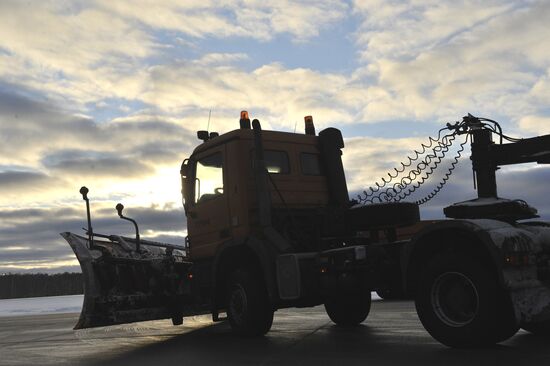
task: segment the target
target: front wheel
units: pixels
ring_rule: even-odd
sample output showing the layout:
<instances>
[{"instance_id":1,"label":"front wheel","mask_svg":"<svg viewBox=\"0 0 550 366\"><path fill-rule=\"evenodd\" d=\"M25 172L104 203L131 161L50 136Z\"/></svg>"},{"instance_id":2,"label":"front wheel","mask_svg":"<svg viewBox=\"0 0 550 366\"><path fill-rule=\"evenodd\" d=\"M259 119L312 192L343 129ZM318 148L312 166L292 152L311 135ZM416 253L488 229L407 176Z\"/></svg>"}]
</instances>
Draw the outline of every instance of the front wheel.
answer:
<instances>
[{"instance_id":1,"label":"front wheel","mask_svg":"<svg viewBox=\"0 0 550 366\"><path fill-rule=\"evenodd\" d=\"M496 277L479 262L467 256L451 252L438 255L432 259L422 275L416 292L415 305L420 319L426 330L438 341L448 346L455 347L474 347L490 345L501 341L513 335L517 329L507 302L503 301L503 291L499 288Z\"/></svg>"},{"instance_id":2,"label":"front wheel","mask_svg":"<svg viewBox=\"0 0 550 366\"><path fill-rule=\"evenodd\" d=\"M272 325L274 312L268 298L267 292L260 276L255 276L252 272L244 270L236 270L230 277L227 288L227 313L230 324L234 332L243 336L260 336L266 334L270 329Z\"/></svg>"},{"instance_id":3,"label":"front wheel","mask_svg":"<svg viewBox=\"0 0 550 366\"><path fill-rule=\"evenodd\" d=\"M369 291L364 293L354 295L350 294L332 297L325 300L325 309L330 319L338 325L345 326L353 326L362 323L367 317L370 311L371 305L371 295Z\"/></svg>"}]
</instances>

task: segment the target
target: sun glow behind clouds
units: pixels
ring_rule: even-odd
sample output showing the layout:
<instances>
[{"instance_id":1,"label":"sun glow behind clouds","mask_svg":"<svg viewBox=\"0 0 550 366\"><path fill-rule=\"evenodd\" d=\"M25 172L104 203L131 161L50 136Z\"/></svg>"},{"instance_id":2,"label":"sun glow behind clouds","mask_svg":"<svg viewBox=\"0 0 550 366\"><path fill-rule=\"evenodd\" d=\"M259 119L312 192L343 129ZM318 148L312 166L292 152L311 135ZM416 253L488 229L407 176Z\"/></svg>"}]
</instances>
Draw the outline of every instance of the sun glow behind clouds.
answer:
<instances>
[{"instance_id":1,"label":"sun glow behind clouds","mask_svg":"<svg viewBox=\"0 0 550 366\"><path fill-rule=\"evenodd\" d=\"M102 188L97 194L101 196L107 196L115 192L119 192L123 198L125 207L129 210L133 207L148 207L153 206L166 207L181 206L181 181L179 171L179 166L165 167L157 169L154 175L147 176L143 179L136 180L136 179L127 181L121 180Z\"/></svg>"}]
</instances>

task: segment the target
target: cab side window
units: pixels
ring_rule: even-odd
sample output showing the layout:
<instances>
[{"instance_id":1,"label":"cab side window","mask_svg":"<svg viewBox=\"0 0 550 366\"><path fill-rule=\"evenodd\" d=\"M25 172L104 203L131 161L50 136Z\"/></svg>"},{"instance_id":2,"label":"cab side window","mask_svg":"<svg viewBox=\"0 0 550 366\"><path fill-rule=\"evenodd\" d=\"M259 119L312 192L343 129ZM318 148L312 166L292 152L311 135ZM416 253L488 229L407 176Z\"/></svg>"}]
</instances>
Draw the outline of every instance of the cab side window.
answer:
<instances>
[{"instance_id":1,"label":"cab side window","mask_svg":"<svg viewBox=\"0 0 550 366\"><path fill-rule=\"evenodd\" d=\"M224 185L223 184L223 160L221 152L218 152L214 154L198 160L196 164L195 195L195 203L199 204L202 202L207 201L223 194Z\"/></svg>"},{"instance_id":2,"label":"cab side window","mask_svg":"<svg viewBox=\"0 0 550 366\"><path fill-rule=\"evenodd\" d=\"M287 152L283 151L271 150L264 150L264 159L267 171L272 174L290 174L290 167L289 158ZM254 157L254 150L251 150L251 161L253 167Z\"/></svg>"},{"instance_id":3,"label":"cab side window","mask_svg":"<svg viewBox=\"0 0 550 366\"><path fill-rule=\"evenodd\" d=\"M320 160L320 155L313 153L304 153L304 152L300 154L301 170L303 175L322 175L322 172Z\"/></svg>"},{"instance_id":4,"label":"cab side window","mask_svg":"<svg viewBox=\"0 0 550 366\"><path fill-rule=\"evenodd\" d=\"M281 151L269 150L265 150L264 154L264 158L267 170L269 173L282 174L289 174L290 170L289 160L287 152Z\"/></svg>"}]
</instances>

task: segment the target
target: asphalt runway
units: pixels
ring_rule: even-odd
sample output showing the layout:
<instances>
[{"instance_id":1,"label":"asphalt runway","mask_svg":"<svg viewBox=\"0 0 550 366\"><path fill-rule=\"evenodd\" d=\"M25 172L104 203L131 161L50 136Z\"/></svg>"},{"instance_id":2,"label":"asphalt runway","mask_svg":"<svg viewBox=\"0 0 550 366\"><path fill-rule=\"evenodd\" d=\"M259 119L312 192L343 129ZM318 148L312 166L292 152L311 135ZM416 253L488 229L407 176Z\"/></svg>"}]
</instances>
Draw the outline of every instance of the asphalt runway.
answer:
<instances>
[{"instance_id":1,"label":"asphalt runway","mask_svg":"<svg viewBox=\"0 0 550 366\"><path fill-rule=\"evenodd\" d=\"M76 331L71 330L79 314L62 314L0 318L0 365L141 365L367 365L445 365L550 365L550 339L542 339L521 331L508 341L489 349L459 350L447 348L433 340L420 324L411 301L375 301L368 319L360 326L349 329L337 327L327 318L323 307L280 310L276 314L272 330L264 337L257 339L245 339L234 336L226 322L212 324L208 316L187 317L182 326L172 326L169 320L146 322Z\"/></svg>"}]
</instances>

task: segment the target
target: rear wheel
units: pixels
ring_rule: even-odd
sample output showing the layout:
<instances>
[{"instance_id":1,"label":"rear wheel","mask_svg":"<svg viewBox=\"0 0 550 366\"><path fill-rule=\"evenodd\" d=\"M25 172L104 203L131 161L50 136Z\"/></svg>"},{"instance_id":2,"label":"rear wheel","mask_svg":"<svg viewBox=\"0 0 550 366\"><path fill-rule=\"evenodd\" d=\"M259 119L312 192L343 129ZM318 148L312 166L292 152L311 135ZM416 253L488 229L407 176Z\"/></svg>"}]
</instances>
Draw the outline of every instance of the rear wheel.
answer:
<instances>
[{"instance_id":1,"label":"rear wheel","mask_svg":"<svg viewBox=\"0 0 550 366\"><path fill-rule=\"evenodd\" d=\"M428 332L438 341L448 346L455 347L473 347L493 344L505 340L514 334L518 330L508 302L504 301L504 292L499 288L496 277L489 272L480 262L461 254L448 252L438 255L432 259L422 275L417 289L415 303L420 320Z\"/></svg>"},{"instance_id":2,"label":"rear wheel","mask_svg":"<svg viewBox=\"0 0 550 366\"><path fill-rule=\"evenodd\" d=\"M260 276L254 275L251 271L243 270L238 270L232 273L228 282L227 295L227 315L233 331L240 335L247 336L260 336L265 334L270 330L273 320L273 309L269 302L266 290Z\"/></svg>"},{"instance_id":3,"label":"rear wheel","mask_svg":"<svg viewBox=\"0 0 550 366\"><path fill-rule=\"evenodd\" d=\"M324 306L329 317L332 321L338 325L345 326L353 326L362 323L367 317L370 311L371 305L371 295L369 291L361 294L348 294L340 296L328 298L325 302Z\"/></svg>"}]
</instances>

